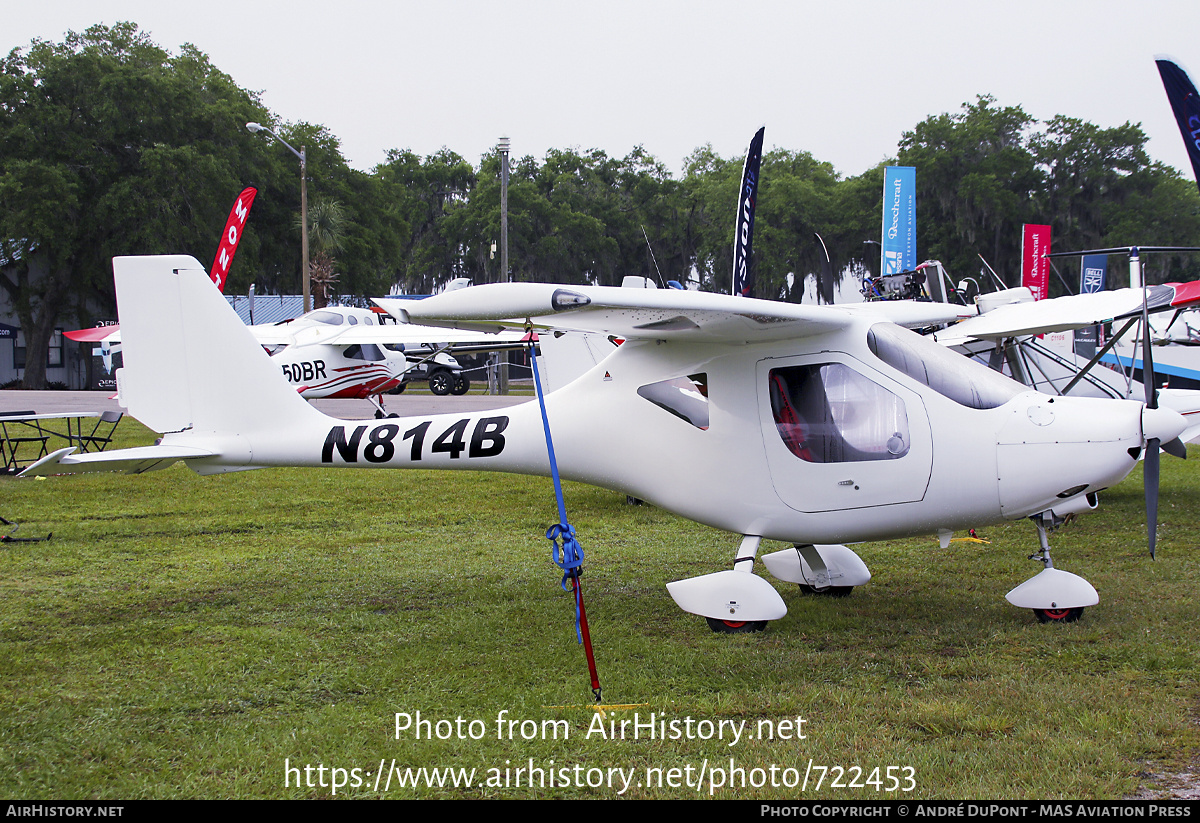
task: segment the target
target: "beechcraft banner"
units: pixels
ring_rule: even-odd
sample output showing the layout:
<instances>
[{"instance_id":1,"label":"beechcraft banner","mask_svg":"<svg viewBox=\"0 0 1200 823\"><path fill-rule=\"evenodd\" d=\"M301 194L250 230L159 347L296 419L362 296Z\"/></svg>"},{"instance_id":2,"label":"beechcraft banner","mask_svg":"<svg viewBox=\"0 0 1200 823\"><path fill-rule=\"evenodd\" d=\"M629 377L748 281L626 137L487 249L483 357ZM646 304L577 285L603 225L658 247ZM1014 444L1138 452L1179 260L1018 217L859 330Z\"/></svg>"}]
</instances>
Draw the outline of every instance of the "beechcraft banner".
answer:
<instances>
[{"instance_id":1,"label":"beechcraft banner","mask_svg":"<svg viewBox=\"0 0 1200 823\"><path fill-rule=\"evenodd\" d=\"M1051 234L1051 227L1047 225L1024 224L1023 229L1021 258L1022 262L1022 285L1030 289L1036 301L1048 297L1049 273L1049 260L1044 256L1050 252Z\"/></svg>"},{"instance_id":2,"label":"beechcraft banner","mask_svg":"<svg viewBox=\"0 0 1200 823\"><path fill-rule=\"evenodd\" d=\"M916 245L915 194L915 167L890 166L885 168L881 257L883 276L915 269L917 261Z\"/></svg>"},{"instance_id":3,"label":"beechcraft banner","mask_svg":"<svg viewBox=\"0 0 1200 823\"><path fill-rule=\"evenodd\" d=\"M219 290L223 292L226 280L252 204L257 193L257 188L248 185L238 196L230 212L210 273L210 277Z\"/></svg>"}]
</instances>

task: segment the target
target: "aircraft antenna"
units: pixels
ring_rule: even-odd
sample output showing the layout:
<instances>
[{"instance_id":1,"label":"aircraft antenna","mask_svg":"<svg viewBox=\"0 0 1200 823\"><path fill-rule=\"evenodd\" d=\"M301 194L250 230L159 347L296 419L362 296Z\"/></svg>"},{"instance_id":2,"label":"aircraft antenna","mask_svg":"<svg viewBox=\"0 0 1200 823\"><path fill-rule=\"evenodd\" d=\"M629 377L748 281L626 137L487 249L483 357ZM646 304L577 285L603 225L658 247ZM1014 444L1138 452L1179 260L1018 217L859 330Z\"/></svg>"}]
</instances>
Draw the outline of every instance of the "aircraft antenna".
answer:
<instances>
[{"instance_id":1,"label":"aircraft antenna","mask_svg":"<svg viewBox=\"0 0 1200 823\"><path fill-rule=\"evenodd\" d=\"M649 252L660 282L660 285L665 289L667 285L658 266L654 253L643 224L641 227Z\"/></svg>"},{"instance_id":2,"label":"aircraft antenna","mask_svg":"<svg viewBox=\"0 0 1200 823\"><path fill-rule=\"evenodd\" d=\"M1062 284L1067 294L1072 295L1075 293L1054 264L1053 260L1047 259L1047 261L1054 272Z\"/></svg>"},{"instance_id":3,"label":"aircraft antenna","mask_svg":"<svg viewBox=\"0 0 1200 823\"><path fill-rule=\"evenodd\" d=\"M984 266L986 267L994 282L997 286L999 291L1003 291L1009 289L1006 284L999 276L983 256L980 253L979 257Z\"/></svg>"},{"instance_id":4,"label":"aircraft antenna","mask_svg":"<svg viewBox=\"0 0 1200 823\"><path fill-rule=\"evenodd\" d=\"M831 259L826 244L819 233L813 232L819 242L824 257L817 275L817 286L816 293L818 306L823 302L830 305L834 304L834 290L833 273ZM801 297L805 291L801 289Z\"/></svg>"}]
</instances>

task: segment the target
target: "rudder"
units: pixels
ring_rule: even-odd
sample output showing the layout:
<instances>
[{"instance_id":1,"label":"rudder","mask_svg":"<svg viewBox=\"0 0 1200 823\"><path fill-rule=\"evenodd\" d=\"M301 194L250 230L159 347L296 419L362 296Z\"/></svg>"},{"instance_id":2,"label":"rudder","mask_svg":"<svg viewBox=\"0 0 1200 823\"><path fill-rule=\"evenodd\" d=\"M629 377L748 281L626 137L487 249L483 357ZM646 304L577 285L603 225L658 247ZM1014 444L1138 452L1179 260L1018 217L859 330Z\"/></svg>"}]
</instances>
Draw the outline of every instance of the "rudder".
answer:
<instances>
[{"instance_id":1,"label":"rudder","mask_svg":"<svg viewBox=\"0 0 1200 823\"><path fill-rule=\"evenodd\" d=\"M186 430L245 433L318 413L281 379L278 369L212 283L202 265L189 255L114 257L114 272L122 335L124 366L118 373L119 400L133 416L152 429L162 433Z\"/></svg>"}]
</instances>

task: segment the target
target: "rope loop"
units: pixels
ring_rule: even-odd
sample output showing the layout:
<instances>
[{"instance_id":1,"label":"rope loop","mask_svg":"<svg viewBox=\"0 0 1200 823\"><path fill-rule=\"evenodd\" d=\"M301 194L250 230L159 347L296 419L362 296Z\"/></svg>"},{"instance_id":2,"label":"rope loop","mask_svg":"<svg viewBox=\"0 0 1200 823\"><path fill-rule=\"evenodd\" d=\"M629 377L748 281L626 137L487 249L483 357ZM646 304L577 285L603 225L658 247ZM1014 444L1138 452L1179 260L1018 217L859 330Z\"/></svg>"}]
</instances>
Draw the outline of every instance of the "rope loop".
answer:
<instances>
[{"instance_id":1,"label":"rope loop","mask_svg":"<svg viewBox=\"0 0 1200 823\"><path fill-rule=\"evenodd\" d=\"M572 591L568 584L569 580L577 579L582 573L582 565L584 557L584 553L575 536L575 530L569 523L559 523L548 528L545 535L552 545L552 560L564 572L561 584L564 591Z\"/></svg>"}]
</instances>

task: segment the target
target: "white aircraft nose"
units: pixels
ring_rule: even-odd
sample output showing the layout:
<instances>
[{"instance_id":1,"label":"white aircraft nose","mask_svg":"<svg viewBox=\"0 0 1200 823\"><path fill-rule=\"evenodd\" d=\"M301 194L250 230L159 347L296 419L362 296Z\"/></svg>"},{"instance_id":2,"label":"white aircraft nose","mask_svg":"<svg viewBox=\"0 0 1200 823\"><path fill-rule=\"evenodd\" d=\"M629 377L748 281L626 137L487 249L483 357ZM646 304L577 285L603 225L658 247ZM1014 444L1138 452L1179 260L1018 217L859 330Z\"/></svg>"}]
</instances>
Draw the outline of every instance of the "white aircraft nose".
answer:
<instances>
[{"instance_id":1,"label":"white aircraft nose","mask_svg":"<svg viewBox=\"0 0 1200 823\"><path fill-rule=\"evenodd\" d=\"M1162 443L1170 441L1178 437L1187 427L1187 423L1183 416L1171 409L1163 408L1152 409L1144 406L1142 413L1142 432L1144 441L1156 438Z\"/></svg>"},{"instance_id":2,"label":"white aircraft nose","mask_svg":"<svg viewBox=\"0 0 1200 823\"><path fill-rule=\"evenodd\" d=\"M1145 438L1157 436L1168 442L1184 429L1181 415L1167 410L1147 410L1142 404L1125 400L1040 396L1032 393L1011 402L1012 412L999 433L997 451L998 487L1002 512L1009 518L1025 516L1051 508L1069 497L1113 486L1122 480L1137 463L1137 459L1145 449Z\"/></svg>"}]
</instances>

